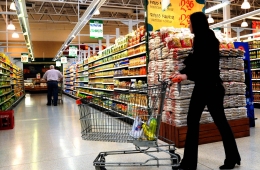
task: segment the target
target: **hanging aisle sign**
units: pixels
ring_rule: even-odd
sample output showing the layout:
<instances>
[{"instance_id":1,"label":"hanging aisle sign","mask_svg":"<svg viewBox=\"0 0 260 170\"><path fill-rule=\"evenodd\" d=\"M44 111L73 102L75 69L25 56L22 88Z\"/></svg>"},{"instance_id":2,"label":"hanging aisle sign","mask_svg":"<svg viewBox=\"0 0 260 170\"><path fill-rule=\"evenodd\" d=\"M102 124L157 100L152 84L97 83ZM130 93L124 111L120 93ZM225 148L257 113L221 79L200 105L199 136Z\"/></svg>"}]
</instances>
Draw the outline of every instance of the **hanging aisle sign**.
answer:
<instances>
[{"instance_id":1,"label":"hanging aisle sign","mask_svg":"<svg viewBox=\"0 0 260 170\"><path fill-rule=\"evenodd\" d=\"M56 61L56 66L59 67L61 66L61 61Z\"/></svg>"},{"instance_id":2,"label":"hanging aisle sign","mask_svg":"<svg viewBox=\"0 0 260 170\"><path fill-rule=\"evenodd\" d=\"M21 53L21 62L23 63L27 63L28 61L28 53Z\"/></svg>"},{"instance_id":3,"label":"hanging aisle sign","mask_svg":"<svg viewBox=\"0 0 260 170\"><path fill-rule=\"evenodd\" d=\"M67 62L67 57L61 57L61 64L66 64Z\"/></svg>"},{"instance_id":4,"label":"hanging aisle sign","mask_svg":"<svg viewBox=\"0 0 260 170\"><path fill-rule=\"evenodd\" d=\"M205 6L205 0L147 0L147 15L148 27L148 31L153 31L158 30L162 27L188 28L190 20L189 17L192 13L196 12L203 11Z\"/></svg>"},{"instance_id":5,"label":"hanging aisle sign","mask_svg":"<svg viewBox=\"0 0 260 170\"><path fill-rule=\"evenodd\" d=\"M77 57L77 53L78 49L77 46L70 46L69 49L69 56L72 57Z\"/></svg>"},{"instance_id":6,"label":"hanging aisle sign","mask_svg":"<svg viewBox=\"0 0 260 170\"><path fill-rule=\"evenodd\" d=\"M103 37L103 21L97 20L90 20L90 38L98 39L102 39Z\"/></svg>"}]
</instances>

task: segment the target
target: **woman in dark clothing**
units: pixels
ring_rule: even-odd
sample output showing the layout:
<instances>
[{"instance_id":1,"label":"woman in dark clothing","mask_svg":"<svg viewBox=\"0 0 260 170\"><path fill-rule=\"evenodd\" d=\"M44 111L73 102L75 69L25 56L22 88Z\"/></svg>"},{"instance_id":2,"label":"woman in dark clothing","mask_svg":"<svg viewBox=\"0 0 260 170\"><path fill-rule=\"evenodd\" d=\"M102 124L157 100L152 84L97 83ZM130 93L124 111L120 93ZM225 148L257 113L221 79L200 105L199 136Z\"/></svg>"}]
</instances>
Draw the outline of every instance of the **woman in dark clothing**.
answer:
<instances>
[{"instance_id":1,"label":"woman in dark clothing","mask_svg":"<svg viewBox=\"0 0 260 170\"><path fill-rule=\"evenodd\" d=\"M226 158L223 165L218 168L223 169L233 169L236 164L240 165L240 161L241 159L239 154L234 136L226 118L224 111L223 102L225 91L220 77L219 62L220 57L219 54L219 42L215 36L214 32L210 30L206 15L201 12L195 12L190 17L191 24L190 25L191 32L195 34L193 47L194 53L188 56L184 63L187 66L177 75L183 79L188 79L194 81L195 85L191 99L187 119L187 125L188 127L185 145L184 156L179 169L190 170L196 170L198 158L198 144L200 117L206 105L213 119L221 134L225 151Z\"/></svg>"}]
</instances>

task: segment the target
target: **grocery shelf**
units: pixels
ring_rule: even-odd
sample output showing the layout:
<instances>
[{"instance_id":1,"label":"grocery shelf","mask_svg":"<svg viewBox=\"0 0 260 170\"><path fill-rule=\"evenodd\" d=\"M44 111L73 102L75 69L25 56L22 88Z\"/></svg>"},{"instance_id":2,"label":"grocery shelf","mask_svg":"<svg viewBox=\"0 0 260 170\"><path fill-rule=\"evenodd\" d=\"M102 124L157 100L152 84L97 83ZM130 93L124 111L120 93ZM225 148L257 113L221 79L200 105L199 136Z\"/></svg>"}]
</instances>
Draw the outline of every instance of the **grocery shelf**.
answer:
<instances>
[{"instance_id":1,"label":"grocery shelf","mask_svg":"<svg viewBox=\"0 0 260 170\"><path fill-rule=\"evenodd\" d=\"M260 48L255 48L257 49L249 49L249 51L253 51L260 50Z\"/></svg>"},{"instance_id":2,"label":"grocery shelf","mask_svg":"<svg viewBox=\"0 0 260 170\"><path fill-rule=\"evenodd\" d=\"M146 67L146 64L142 64L144 65L132 66L128 67L129 69L133 68Z\"/></svg>"},{"instance_id":3,"label":"grocery shelf","mask_svg":"<svg viewBox=\"0 0 260 170\"><path fill-rule=\"evenodd\" d=\"M89 84L103 84L103 82L89 82Z\"/></svg>"},{"instance_id":4,"label":"grocery shelf","mask_svg":"<svg viewBox=\"0 0 260 170\"><path fill-rule=\"evenodd\" d=\"M104 84L108 84L106 85L115 84L113 83L101 83Z\"/></svg>"},{"instance_id":5,"label":"grocery shelf","mask_svg":"<svg viewBox=\"0 0 260 170\"><path fill-rule=\"evenodd\" d=\"M137 44L127 48L128 49L130 49L141 45L146 43L146 41L142 41L144 42L141 42Z\"/></svg>"},{"instance_id":6,"label":"grocery shelf","mask_svg":"<svg viewBox=\"0 0 260 170\"><path fill-rule=\"evenodd\" d=\"M25 96L25 94L23 95L19 98L8 108L5 110L10 110L18 104Z\"/></svg>"},{"instance_id":7,"label":"grocery shelf","mask_svg":"<svg viewBox=\"0 0 260 170\"><path fill-rule=\"evenodd\" d=\"M10 82L12 80L1 80L0 78L0 82L4 82L2 81L6 82Z\"/></svg>"},{"instance_id":8,"label":"grocery shelf","mask_svg":"<svg viewBox=\"0 0 260 170\"><path fill-rule=\"evenodd\" d=\"M105 58L119 53L126 51L126 49L122 49L124 50L121 50L117 52L104 56L103 57L93 61L87 63L89 64L94 62ZM101 51L101 53L102 53L102 52Z\"/></svg>"},{"instance_id":9,"label":"grocery shelf","mask_svg":"<svg viewBox=\"0 0 260 170\"><path fill-rule=\"evenodd\" d=\"M88 72L91 73L95 73L99 72L106 71L114 70L124 68L128 68L128 66L120 66L122 67L118 67L106 69L92 72Z\"/></svg>"},{"instance_id":10,"label":"grocery shelf","mask_svg":"<svg viewBox=\"0 0 260 170\"><path fill-rule=\"evenodd\" d=\"M5 103L11 99L11 98L15 96L16 95L12 95L12 96L4 101L5 102L0 103L0 105L1 105Z\"/></svg>"},{"instance_id":11,"label":"grocery shelf","mask_svg":"<svg viewBox=\"0 0 260 170\"><path fill-rule=\"evenodd\" d=\"M260 58L255 58L257 59L250 59L250 61L260 60Z\"/></svg>"},{"instance_id":12,"label":"grocery shelf","mask_svg":"<svg viewBox=\"0 0 260 170\"><path fill-rule=\"evenodd\" d=\"M260 104L260 102L252 102L255 104Z\"/></svg>"},{"instance_id":13,"label":"grocery shelf","mask_svg":"<svg viewBox=\"0 0 260 170\"><path fill-rule=\"evenodd\" d=\"M260 68L255 68L257 69L251 69L251 71L260 70Z\"/></svg>"},{"instance_id":14,"label":"grocery shelf","mask_svg":"<svg viewBox=\"0 0 260 170\"><path fill-rule=\"evenodd\" d=\"M147 75L137 75L135 76L126 76L114 77L114 79L127 78L134 78L143 77L147 77Z\"/></svg>"},{"instance_id":15,"label":"grocery shelf","mask_svg":"<svg viewBox=\"0 0 260 170\"><path fill-rule=\"evenodd\" d=\"M89 70L88 69L84 70L75 72L78 73L84 72Z\"/></svg>"},{"instance_id":16,"label":"grocery shelf","mask_svg":"<svg viewBox=\"0 0 260 170\"><path fill-rule=\"evenodd\" d=\"M0 95L1 96L3 96L12 92L14 90L12 90L8 92Z\"/></svg>"},{"instance_id":17,"label":"grocery shelf","mask_svg":"<svg viewBox=\"0 0 260 170\"><path fill-rule=\"evenodd\" d=\"M254 80L260 80L260 79L251 79Z\"/></svg>"},{"instance_id":18,"label":"grocery shelf","mask_svg":"<svg viewBox=\"0 0 260 170\"><path fill-rule=\"evenodd\" d=\"M111 76L99 76L93 77L89 77L89 79L101 78L114 77L114 75L109 75Z\"/></svg>"},{"instance_id":19,"label":"grocery shelf","mask_svg":"<svg viewBox=\"0 0 260 170\"><path fill-rule=\"evenodd\" d=\"M76 78L81 77L85 77L89 75L85 75L83 76L76 76Z\"/></svg>"},{"instance_id":20,"label":"grocery shelf","mask_svg":"<svg viewBox=\"0 0 260 170\"><path fill-rule=\"evenodd\" d=\"M9 69L2 67L0 67L1 68L11 72Z\"/></svg>"},{"instance_id":21,"label":"grocery shelf","mask_svg":"<svg viewBox=\"0 0 260 170\"><path fill-rule=\"evenodd\" d=\"M86 88L86 86L73 86L75 87L82 88Z\"/></svg>"},{"instance_id":22,"label":"grocery shelf","mask_svg":"<svg viewBox=\"0 0 260 170\"><path fill-rule=\"evenodd\" d=\"M260 93L260 91L254 91L253 89L253 92L258 93Z\"/></svg>"},{"instance_id":23,"label":"grocery shelf","mask_svg":"<svg viewBox=\"0 0 260 170\"><path fill-rule=\"evenodd\" d=\"M107 91L113 91L115 90L104 89L100 88L96 88L86 87L84 88L96 90Z\"/></svg>"},{"instance_id":24,"label":"grocery shelf","mask_svg":"<svg viewBox=\"0 0 260 170\"><path fill-rule=\"evenodd\" d=\"M0 75L4 75L9 76L8 74L0 73Z\"/></svg>"},{"instance_id":25,"label":"grocery shelf","mask_svg":"<svg viewBox=\"0 0 260 170\"><path fill-rule=\"evenodd\" d=\"M94 60L90 62L87 63L89 64L99 60L103 59L112 55L118 54L118 53L126 51L128 49L130 49L138 46L146 43L146 41L142 41L144 42L141 42L137 44L130 47L127 47L127 48L114 53L104 56L101 58ZM101 52L102 54L102 51Z\"/></svg>"},{"instance_id":26,"label":"grocery shelf","mask_svg":"<svg viewBox=\"0 0 260 170\"><path fill-rule=\"evenodd\" d=\"M119 88L114 88L114 90L127 91L129 91L129 89Z\"/></svg>"},{"instance_id":27,"label":"grocery shelf","mask_svg":"<svg viewBox=\"0 0 260 170\"><path fill-rule=\"evenodd\" d=\"M90 81L76 81L73 83L88 83Z\"/></svg>"},{"instance_id":28,"label":"grocery shelf","mask_svg":"<svg viewBox=\"0 0 260 170\"><path fill-rule=\"evenodd\" d=\"M78 97L68 93L64 92L63 93L75 99L80 99Z\"/></svg>"},{"instance_id":29,"label":"grocery shelf","mask_svg":"<svg viewBox=\"0 0 260 170\"><path fill-rule=\"evenodd\" d=\"M7 87L11 87L11 85L8 85L4 86L0 86L0 88Z\"/></svg>"},{"instance_id":30,"label":"grocery shelf","mask_svg":"<svg viewBox=\"0 0 260 170\"><path fill-rule=\"evenodd\" d=\"M97 67L103 65L104 65L118 61L130 58L138 56L144 54L146 54L146 52L140 52L142 53L135 54L122 58L107 62L97 65L90 67L89 66L89 70L91 68Z\"/></svg>"}]
</instances>

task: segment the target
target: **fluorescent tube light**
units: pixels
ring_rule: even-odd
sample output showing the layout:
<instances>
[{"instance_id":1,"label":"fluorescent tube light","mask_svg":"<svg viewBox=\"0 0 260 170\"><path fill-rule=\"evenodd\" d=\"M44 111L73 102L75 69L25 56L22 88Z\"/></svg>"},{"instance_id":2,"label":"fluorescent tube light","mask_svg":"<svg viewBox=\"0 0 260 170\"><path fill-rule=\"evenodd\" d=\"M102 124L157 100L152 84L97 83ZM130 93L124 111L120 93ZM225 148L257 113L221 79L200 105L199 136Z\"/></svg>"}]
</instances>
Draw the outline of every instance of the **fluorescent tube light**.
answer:
<instances>
[{"instance_id":1,"label":"fluorescent tube light","mask_svg":"<svg viewBox=\"0 0 260 170\"><path fill-rule=\"evenodd\" d=\"M222 3L209 8L205 10L205 13L209 13L216 10L224 7L230 4L230 1L226 1Z\"/></svg>"}]
</instances>

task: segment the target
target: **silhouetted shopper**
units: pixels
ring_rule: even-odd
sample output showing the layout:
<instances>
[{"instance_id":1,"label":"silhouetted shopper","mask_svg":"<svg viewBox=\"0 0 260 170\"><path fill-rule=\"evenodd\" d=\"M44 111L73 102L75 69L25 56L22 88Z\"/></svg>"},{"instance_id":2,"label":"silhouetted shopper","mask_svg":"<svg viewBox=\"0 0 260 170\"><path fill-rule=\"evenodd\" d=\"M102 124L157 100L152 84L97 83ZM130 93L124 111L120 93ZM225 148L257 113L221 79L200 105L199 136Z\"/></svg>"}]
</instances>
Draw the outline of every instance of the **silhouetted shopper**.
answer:
<instances>
[{"instance_id":1,"label":"silhouetted shopper","mask_svg":"<svg viewBox=\"0 0 260 170\"><path fill-rule=\"evenodd\" d=\"M49 106L51 105L52 97L53 95L53 102L54 106L57 106L58 96L58 81L62 79L63 77L60 71L56 70L55 70L53 65L51 65L50 68L50 70L46 71L46 72L43 77L47 82L47 87L48 91L47 98L47 105Z\"/></svg>"},{"instance_id":2,"label":"silhouetted shopper","mask_svg":"<svg viewBox=\"0 0 260 170\"><path fill-rule=\"evenodd\" d=\"M190 170L197 170L198 152L198 143L200 119L206 105L222 137L226 157L223 165L218 168L223 169L233 169L236 164L240 165L241 160L234 136L226 118L224 111L223 102L225 91L220 77L219 62L220 57L219 50L219 42L213 31L209 29L209 25L207 21L207 18L203 12L195 12L190 17L191 22L190 27L191 32L195 34L193 48L194 52L185 59L184 63L186 66L180 73L181 79L188 79L195 82L195 86L191 97L187 120L187 127L188 127L183 158L180 165L179 169ZM214 154L210 157L214 160Z\"/></svg>"}]
</instances>

